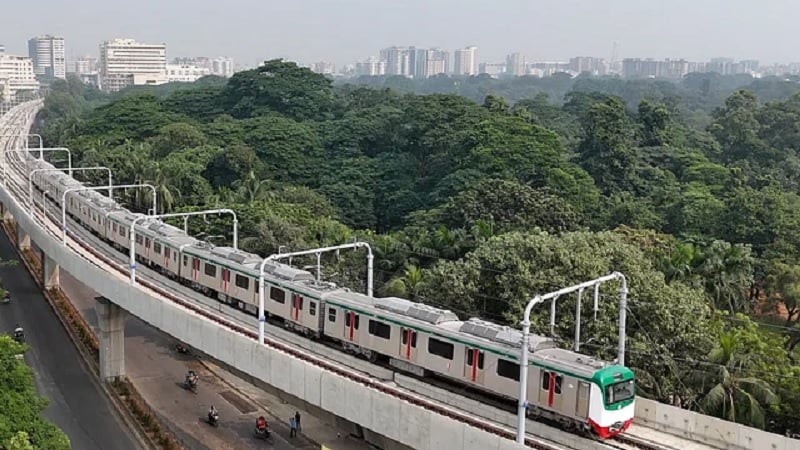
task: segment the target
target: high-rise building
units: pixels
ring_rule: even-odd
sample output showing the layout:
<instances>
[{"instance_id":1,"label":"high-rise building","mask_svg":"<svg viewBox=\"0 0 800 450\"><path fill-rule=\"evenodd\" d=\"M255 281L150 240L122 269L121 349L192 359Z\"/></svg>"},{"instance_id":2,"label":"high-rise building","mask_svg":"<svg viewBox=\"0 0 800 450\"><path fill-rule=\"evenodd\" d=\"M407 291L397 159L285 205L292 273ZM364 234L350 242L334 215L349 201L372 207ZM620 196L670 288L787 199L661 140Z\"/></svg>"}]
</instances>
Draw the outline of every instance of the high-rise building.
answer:
<instances>
[{"instance_id":1,"label":"high-rise building","mask_svg":"<svg viewBox=\"0 0 800 450\"><path fill-rule=\"evenodd\" d=\"M23 92L38 93L40 85L34 72L34 68L32 59L27 57L7 54L3 52L0 55L0 101L5 102L12 102L17 101Z\"/></svg>"},{"instance_id":2,"label":"high-rise building","mask_svg":"<svg viewBox=\"0 0 800 450\"><path fill-rule=\"evenodd\" d=\"M569 64L569 70L577 74L586 73L593 75L605 75L608 71L608 66L604 59L593 57L575 57L570 59Z\"/></svg>"},{"instance_id":3,"label":"high-rise building","mask_svg":"<svg viewBox=\"0 0 800 450\"><path fill-rule=\"evenodd\" d=\"M196 65L182 64L167 64L166 68L167 82L194 82L203 77L211 74L211 70L206 67L201 67Z\"/></svg>"},{"instance_id":4,"label":"high-rise building","mask_svg":"<svg viewBox=\"0 0 800 450\"><path fill-rule=\"evenodd\" d=\"M508 55L506 59L506 74L514 76L521 76L526 75L527 71L525 62L525 58L519 53L513 53Z\"/></svg>"},{"instance_id":5,"label":"high-rise building","mask_svg":"<svg viewBox=\"0 0 800 450\"><path fill-rule=\"evenodd\" d=\"M336 67L333 63L321 61L321 62L312 63L309 68L313 72L326 75L334 75L336 71Z\"/></svg>"},{"instance_id":6,"label":"high-rise building","mask_svg":"<svg viewBox=\"0 0 800 450\"><path fill-rule=\"evenodd\" d=\"M380 59L381 60L386 62L386 75L394 75L411 76L410 68L409 53L409 49L404 47L392 47L381 50Z\"/></svg>"},{"instance_id":7,"label":"high-rise building","mask_svg":"<svg viewBox=\"0 0 800 450\"><path fill-rule=\"evenodd\" d=\"M234 72L234 61L232 58L224 57L219 57L211 61L211 73L215 75L228 78L233 76Z\"/></svg>"},{"instance_id":8,"label":"high-rise building","mask_svg":"<svg viewBox=\"0 0 800 450\"><path fill-rule=\"evenodd\" d=\"M476 55L477 47L472 46L454 51L454 56L453 75L478 75L478 67Z\"/></svg>"},{"instance_id":9,"label":"high-rise building","mask_svg":"<svg viewBox=\"0 0 800 450\"><path fill-rule=\"evenodd\" d=\"M70 72L75 73L79 75L95 73L97 72L97 58L91 57L93 56L86 56L80 57L73 61Z\"/></svg>"},{"instance_id":10,"label":"high-rise building","mask_svg":"<svg viewBox=\"0 0 800 450\"><path fill-rule=\"evenodd\" d=\"M386 62L372 57L363 62L358 62L355 69L356 75L361 76L380 76L386 74Z\"/></svg>"},{"instance_id":11,"label":"high-rise building","mask_svg":"<svg viewBox=\"0 0 800 450\"><path fill-rule=\"evenodd\" d=\"M486 74L494 78L496 78L506 72L507 66L505 63L481 63L479 66L479 74Z\"/></svg>"},{"instance_id":12,"label":"high-rise building","mask_svg":"<svg viewBox=\"0 0 800 450\"><path fill-rule=\"evenodd\" d=\"M425 51L425 58L424 77L431 77L437 75L449 73L449 52L436 48Z\"/></svg>"},{"instance_id":13,"label":"high-rise building","mask_svg":"<svg viewBox=\"0 0 800 450\"><path fill-rule=\"evenodd\" d=\"M47 82L57 79L66 79L66 68L65 45L63 37L56 37L49 35L45 35L32 38L28 41L28 51L34 67L34 72L40 80Z\"/></svg>"},{"instance_id":14,"label":"high-rise building","mask_svg":"<svg viewBox=\"0 0 800 450\"><path fill-rule=\"evenodd\" d=\"M107 92L115 92L132 85L156 85L168 82L166 71L166 44L147 44L139 43L132 39L116 39L100 44L100 76L102 89Z\"/></svg>"}]
</instances>

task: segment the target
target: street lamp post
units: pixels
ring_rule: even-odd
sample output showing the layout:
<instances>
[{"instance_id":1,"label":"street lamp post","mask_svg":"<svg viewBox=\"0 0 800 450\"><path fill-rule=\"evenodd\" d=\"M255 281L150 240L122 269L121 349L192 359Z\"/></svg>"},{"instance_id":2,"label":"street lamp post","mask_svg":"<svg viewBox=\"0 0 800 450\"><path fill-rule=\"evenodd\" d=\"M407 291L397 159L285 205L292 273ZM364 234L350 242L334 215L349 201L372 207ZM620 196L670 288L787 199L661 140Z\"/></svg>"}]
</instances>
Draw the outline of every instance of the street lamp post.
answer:
<instances>
[{"instance_id":1,"label":"street lamp post","mask_svg":"<svg viewBox=\"0 0 800 450\"><path fill-rule=\"evenodd\" d=\"M524 311L522 326L522 343L520 357L520 378L518 406L518 421L516 442L524 445L526 419L527 399L527 388L530 334L530 315L534 306L548 300L554 300L563 295L577 291L581 294L584 289L594 287L596 294L595 299L597 303L599 296L599 284L616 279L621 280L620 295L618 365L624 365L626 329L625 327L628 289L625 276L618 271L602 277L540 296L536 296L529 301Z\"/></svg>"},{"instance_id":2,"label":"street lamp post","mask_svg":"<svg viewBox=\"0 0 800 450\"><path fill-rule=\"evenodd\" d=\"M184 217L214 214L223 214L228 213L234 216L233 226L234 238L234 247L238 241L238 221L235 212L229 209L216 209L182 213L171 213L156 215L136 217L131 224L129 232L130 242L130 250L129 254L130 260L130 278L131 284L135 284L136 277L135 244L135 226L138 221L145 219L159 219L177 217Z\"/></svg>"},{"instance_id":3,"label":"street lamp post","mask_svg":"<svg viewBox=\"0 0 800 450\"><path fill-rule=\"evenodd\" d=\"M109 188L104 186L102 187L83 187L67 189L62 195L61 203L62 209L62 240L64 245L66 245L67 230L66 225L66 198L68 193L87 190L104 190ZM153 204L154 208L152 209L155 211L157 196L156 189L150 184L143 183L141 184L135 184L112 186L117 189L138 188L148 188L152 190Z\"/></svg>"},{"instance_id":4,"label":"street lamp post","mask_svg":"<svg viewBox=\"0 0 800 450\"><path fill-rule=\"evenodd\" d=\"M264 330L266 318L264 312L265 307L264 280L264 268L268 262L284 258L290 258L293 256L297 256L313 254L317 255L318 267L320 263L320 256L322 253L344 249L352 248L356 249L361 248L366 248L368 252L367 265L367 295L372 298L373 292L373 254L370 245L365 242L356 242L335 246L288 253L279 253L271 255L263 260L259 269L259 280L258 284L259 300L259 310L258 314L259 328L259 343L264 344ZM317 274L317 281L320 281L320 272L318 269Z\"/></svg>"}]
</instances>

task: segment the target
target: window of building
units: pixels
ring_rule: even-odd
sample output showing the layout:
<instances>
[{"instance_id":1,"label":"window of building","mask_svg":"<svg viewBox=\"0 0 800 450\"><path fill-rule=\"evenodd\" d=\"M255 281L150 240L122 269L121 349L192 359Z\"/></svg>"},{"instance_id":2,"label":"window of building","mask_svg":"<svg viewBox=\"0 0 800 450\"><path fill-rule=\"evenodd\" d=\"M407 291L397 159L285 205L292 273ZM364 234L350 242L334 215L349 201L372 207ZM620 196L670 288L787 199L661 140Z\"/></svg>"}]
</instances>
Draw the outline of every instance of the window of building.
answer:
<instances>
[{"instance_id":1,"label":"window of building","mask_svg":"<svg viewBox=\"0 0 800 450\"><path fill-rule=\"evenodd\" d=\"M212 277L216 277L216 266L212 264L206 263L204 269L205 275Z\"/></svg>"},{"instance_id":2,"label":"window of building","mask_svg":"<svg viewBox=\"0 0 800 450\"><path fill-rule=\"evenodd\" d=\"M519 381L520 377L520 365L516 363L506 360L502 359L498 359L497 368L497 375L506 378L511 379L515 381Z\"/></svg>"},{"instance_id":3,"label":"window of building","mask_svg":"<svg viewBox=\"0 0 800 450\"><path fill-rule=\"evenodd\" d=\"M446 342L430 337L429 336L428 343L428 351L429 353L449 360L453 360L454 350L454 345L450 343Z\"/></svg>"},{"instance_id":4,"label":"window of building","mask_svg":"<svg viewBox=\"0 0 800 450\"><path fill-rule=\"evenodd\" d=\"M235 279L235 283L237 287L241 288L246 290L249 289L249 281L250 281L248 277L242 275L236 274Z\"/></svg>"},{"instance_id":5,"label":"window of building","mask_svg":"<svg viewBox=\"0 0 800 450\"><path fill-rule=\"evenodd\" d=\"M369 319L369 334L385 339L390 339L391 333L391 327L387 324L374 320Z\"/></svg>"}]
</instances>

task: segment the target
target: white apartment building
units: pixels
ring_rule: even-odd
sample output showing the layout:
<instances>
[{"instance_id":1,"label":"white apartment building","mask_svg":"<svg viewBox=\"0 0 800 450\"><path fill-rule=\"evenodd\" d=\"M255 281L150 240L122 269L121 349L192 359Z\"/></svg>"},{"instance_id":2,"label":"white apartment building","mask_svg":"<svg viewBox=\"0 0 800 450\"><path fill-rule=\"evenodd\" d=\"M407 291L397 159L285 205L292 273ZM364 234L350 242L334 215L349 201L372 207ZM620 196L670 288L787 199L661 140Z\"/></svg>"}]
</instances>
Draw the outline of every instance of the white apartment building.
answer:
<instances>
[{"instance_id":1,"label":"white apartment building","mask_svg":"<svg viewBox=\"0 0 800 450\"><path fill-rule=\"evenodd\" d=\"M453 75L478 75L477 51L477 47L472 46L454 51L454 62Z\"/></svg>"},{"instance_id":2,"label":"white apartment building","mask_svg":"<svg viewBox=\"0 0 800 450\"><path fill-rule=\"evenodd\" d=\"M28 41L28 51L34 67L34 72L39 79L47 82L57 79L66 79L66 67L65 42L63 37L56 37L49 35L45 35L32 38Z\"/></svg>"},{"instance_id":3,"label":"white apartment building","mask_svg":"<svg viewBox=\"0 0 800 450\"><path fill-rule=\"evenodd\" d=\"M38 93L40 85L35 75L33 63L30 58L21 56L0 53L0 96L4 102L12 102L17 100L18 95L24 92L34 92Z\"/></svg>"},{"instance_id":4,"label":"white apartment building","mask_svg":"<svg viewBox=\"0 0 800 450\"><path fill-rule=\"evenodd\" d=\"M234 67L234 61L232 58L224 57L221 57L214 59L210 62L211 66L210 68L213 75L215 75L228 78L233 76L235 70Z\"/></svg>"},{"instance_id":5,"label":"white apartment building","mask_svg":"<svg viewBox=\"0 0 800 450\"><path fill-rule=\"evenodd\" d=\"M115 92L131 85L156 85L168 82L166 71L167 67L166 60L166 44L146 44L137 42L132 39L116 39L100 44L100 70L101 88L107 92Z\"/></svg>"},{"instance_id":6,"label":"white apartment building","mask_svg":"<svg viewBox=\"0 0 800 450\"><path fill-rule=\"evenodd\" d=\"M87 55L79 58L72 62L71 67L72 70L69 72L75 73L80 75L85 74L91 74L97 72L97 59Z\"/></svg>"},{"instance_id":7,"label":"white apartment building","mask_svg":"<svg viewBox=\"0 0 800 450\"><path fill-rule=\"evenodd\" d=\"M357 63L355 71L358 76L379 76L387 74L387 66L386 61L379 60L371 57L366 60L367 61Z\"/></svg>"},{"instance_id":8,"label":"white apartment building","mask_svg":"<svg viewBox=\"0 0 800 450\"><path fill-rule=\"evenodd\" d=\"M168 82L194 82L203 77L211 74L211 70L206 67L199 67L194 65L182 64L167 64L166 73Z\"/></svg>"}]
</instances>

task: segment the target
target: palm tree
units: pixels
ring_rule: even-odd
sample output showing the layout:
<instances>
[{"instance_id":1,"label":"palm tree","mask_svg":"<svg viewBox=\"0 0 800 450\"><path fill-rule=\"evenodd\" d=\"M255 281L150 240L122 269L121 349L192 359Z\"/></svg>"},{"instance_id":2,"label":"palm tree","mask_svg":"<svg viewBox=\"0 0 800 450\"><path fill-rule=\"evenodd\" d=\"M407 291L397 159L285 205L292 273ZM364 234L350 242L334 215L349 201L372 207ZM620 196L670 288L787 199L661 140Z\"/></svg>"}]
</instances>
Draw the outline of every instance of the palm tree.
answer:
<instances>
[{"instance_id":1,"label":"palm tree","mask_svg":"<svg viewBox=\"0 0 800 450\"><path fill-rule=\"evenodd\" d=\"M764 406L769 406L777 402L778 398L768 383L755 377L741 377L744 362L736 357L737 343L736 336L729 332L720 336L718 346L709 356L709 361L714 364L711 370L697 373L702 389L709 385L714 384L699 401L699 406L704 413L716 416L729 421L764 429L765 415Z\"/></svg>"},{"instance_id":2,"label":"palm tree","mask_svg":"<svg viewBox=\"0 0 800 450\"><path fill-rule=\"evenodd\" d=\"M158 202L158 209L157 214L165 213L172 210L176 205L177 199L181 196L180 192L167 172L165 166L157 162L149 166L145 174L145 183L151 184L155 188Z\"/></svg>"},{"instance_id":3,"label":"palm tree","mask_svg":"<svg viewBox=\"0 0 800 450\"><path fill-rule=\"evenodd\" d=\"M258 179L253 171L250 171L247 176L234 182L232 186L235 190L240 200L244 203L251 203L257 200L265 198L268 194L267 184L268 186L270 180L264 180Z\"/></svg>"},{"instance_id":4,"label":"palm tree","mask_svg":"<svg viewBox=\"0 0 800 450\"><path fill-rule=\"evenodd\" d=\"M382 289L385 295L402 297L406 297L413 301L417 298L421 289L425 286L425 275L421 268L412 264L406 264L403 276L392 279Z\"/></svg>"}]
</instances>

